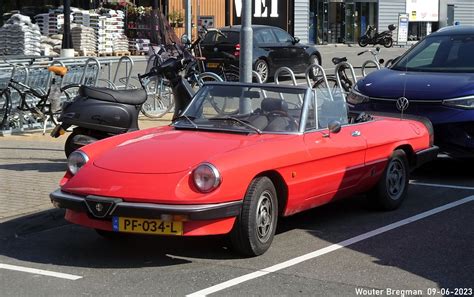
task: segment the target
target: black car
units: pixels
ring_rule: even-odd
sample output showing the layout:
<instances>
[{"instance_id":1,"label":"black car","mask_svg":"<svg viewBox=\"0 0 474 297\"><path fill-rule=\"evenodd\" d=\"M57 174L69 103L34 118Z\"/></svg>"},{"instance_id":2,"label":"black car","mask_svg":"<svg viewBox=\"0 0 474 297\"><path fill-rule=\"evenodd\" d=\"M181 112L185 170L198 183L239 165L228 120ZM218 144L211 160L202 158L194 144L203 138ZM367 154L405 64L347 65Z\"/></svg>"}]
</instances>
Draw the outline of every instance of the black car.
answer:
<instances>
[{"instance_id":1,"label":"black car","mask_svg":"<svg viewBox=\"0 0 474 297\"><path fill-rule=\"evenodd\" d=\"M297 73L304 73L307 67L313 63L321 64L321 56L315 45L303 44L299 43L299 39L290 35L285 31L277 27L258 25L253 25L253 69L260 74L263 82L266 82L275 72L280 67L285 66L290 68ZM220 28L220 30L210 30L201 43L202 53L206 60L207 70L212 71L218 68L224 62L239 66L240 46L240 37L241 25Z\"/></svg>"}]
</instances>

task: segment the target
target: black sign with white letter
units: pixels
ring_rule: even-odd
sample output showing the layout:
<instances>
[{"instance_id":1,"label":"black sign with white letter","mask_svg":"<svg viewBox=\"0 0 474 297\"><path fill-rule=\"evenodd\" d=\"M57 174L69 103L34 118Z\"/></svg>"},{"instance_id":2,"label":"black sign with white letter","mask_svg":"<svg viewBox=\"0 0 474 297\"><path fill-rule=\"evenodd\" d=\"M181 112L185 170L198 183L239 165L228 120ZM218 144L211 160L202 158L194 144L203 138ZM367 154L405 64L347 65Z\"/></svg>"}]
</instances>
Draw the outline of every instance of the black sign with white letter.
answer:
<instances>
[{"instance_id":1,"label":"black sign with white letter","mask_svg":"<svg viewBox=\"0 0 474 297\"><path fill-rule=\"evenodd\" d=\"M252 24L268 25L275 26L279 27L287 31L289 30L288 17L288 1L295 1L293 0L252 0ZM234 5L233 14L233 25L241 25L242 0L232 0Z\"/></svg>"}]
</instances>

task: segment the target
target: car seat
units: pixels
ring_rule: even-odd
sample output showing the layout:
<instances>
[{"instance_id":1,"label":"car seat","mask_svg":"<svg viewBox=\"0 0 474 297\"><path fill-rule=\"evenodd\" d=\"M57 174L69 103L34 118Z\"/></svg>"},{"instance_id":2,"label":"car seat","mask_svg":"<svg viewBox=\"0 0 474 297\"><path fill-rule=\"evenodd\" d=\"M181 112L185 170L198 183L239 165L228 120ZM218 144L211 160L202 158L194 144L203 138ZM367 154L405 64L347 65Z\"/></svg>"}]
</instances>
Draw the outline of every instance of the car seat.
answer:
<instances>
[{"instance_id":1,"label":"car seat","mask_svg":"<svg viewBox=\"0 0 474 297\"><path fill-rule=\"evenodd\" d=\"M261 103L261 109L268 120L268 125L262 130L267 131L279 132L292 131L296 131L296 126L295 122L288 113L288 106L287 102L281 99L271 98L264 98Z\"/></svg>"}]
</instances>

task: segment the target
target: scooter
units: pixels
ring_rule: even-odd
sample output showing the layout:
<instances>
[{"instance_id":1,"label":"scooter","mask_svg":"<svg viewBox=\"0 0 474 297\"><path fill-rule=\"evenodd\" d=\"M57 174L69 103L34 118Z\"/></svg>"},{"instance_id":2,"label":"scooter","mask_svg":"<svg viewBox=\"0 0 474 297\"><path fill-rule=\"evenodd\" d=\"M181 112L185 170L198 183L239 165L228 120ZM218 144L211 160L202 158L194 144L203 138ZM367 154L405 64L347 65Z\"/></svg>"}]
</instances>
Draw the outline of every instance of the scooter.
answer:
<instances>
[{"instance_id":1,"label":"scooter","mask_svg":"<svg viewBox=\"0 0 474 297\"><path fill-rule=\"evenodd\" d=\"M173 120L185 109L192 99L194 92L188 82L179 74L192 60L191 56L184 57L182 51L177 58L171 57L160 64L152 67L148 73L138 76L143 88L135 90L114 90L106 88L81 86L78 94L73 101L65 103L59 118L60 123L51 131L51 136L56 138L64 134L69 127L75 126L66 141L64 150L67 157L75 150L83 146L108 137L132 131L138 130L138 116L142 105L147 99L147 94L144 88L143 80L150 77L162 75L169 80L175 100L175 108Z\"/></svg>"},{"instance_id":2,"label":"scooter","mask_svg":"<svg viewBox=\"0 0 474 297\"><path fill-rule=\"evenodd\" d=\"M380 33L377 33L375 27L371 25L368 26L366 31L364 35L359 38L358 43L361 47L365 47L369 44L374 44L372 45L380 44L387 48L390 48L393 44L393 40L392 36L393 32L396 28L396 26L392 24L388 26L388 29L390 30L386 30Z\"/></svg>"}]
</instances>

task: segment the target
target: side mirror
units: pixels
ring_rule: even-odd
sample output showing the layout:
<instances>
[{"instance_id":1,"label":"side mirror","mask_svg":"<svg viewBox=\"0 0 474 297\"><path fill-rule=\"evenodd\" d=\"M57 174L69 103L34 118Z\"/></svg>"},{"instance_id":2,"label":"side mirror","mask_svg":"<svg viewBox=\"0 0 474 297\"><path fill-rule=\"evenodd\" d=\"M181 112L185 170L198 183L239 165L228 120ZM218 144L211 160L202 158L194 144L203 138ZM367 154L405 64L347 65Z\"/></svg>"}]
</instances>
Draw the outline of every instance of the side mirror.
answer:
<instances>
[{"instance_id":1,"label":"side mirror","mask_svg":"<svg viewBox=\"0 0 474 297\"><path fill-rule=\"evenodd\" d=\"M331 120L333 121L329 122L328 127L329 133L324 135L324 137L330 137L331 134L336 134L340 132L342 127L342 126L340 122L336 120Z\"/></svg>"},{"instance_id":2,"label":"side mirror","mask_svg":"<svg viewBox=\"0 0 474 297\"><path fill-rule=\"evenodd\" d=\"M181 42L183 45L187 45L191 44L191 42L189 38L186 34L183 34L181 37Z\"/></svg>"},{"instance_id":3,"label":"side mirror","mask_svg":"<svg viewBox=\"0 0 474 297\"><path fill-rule=\"evenodd\" d=\"M293 42L293 44L296 44L300 42L300 39L298 37L294 37Z\"/></svg>"}]
</instances>

